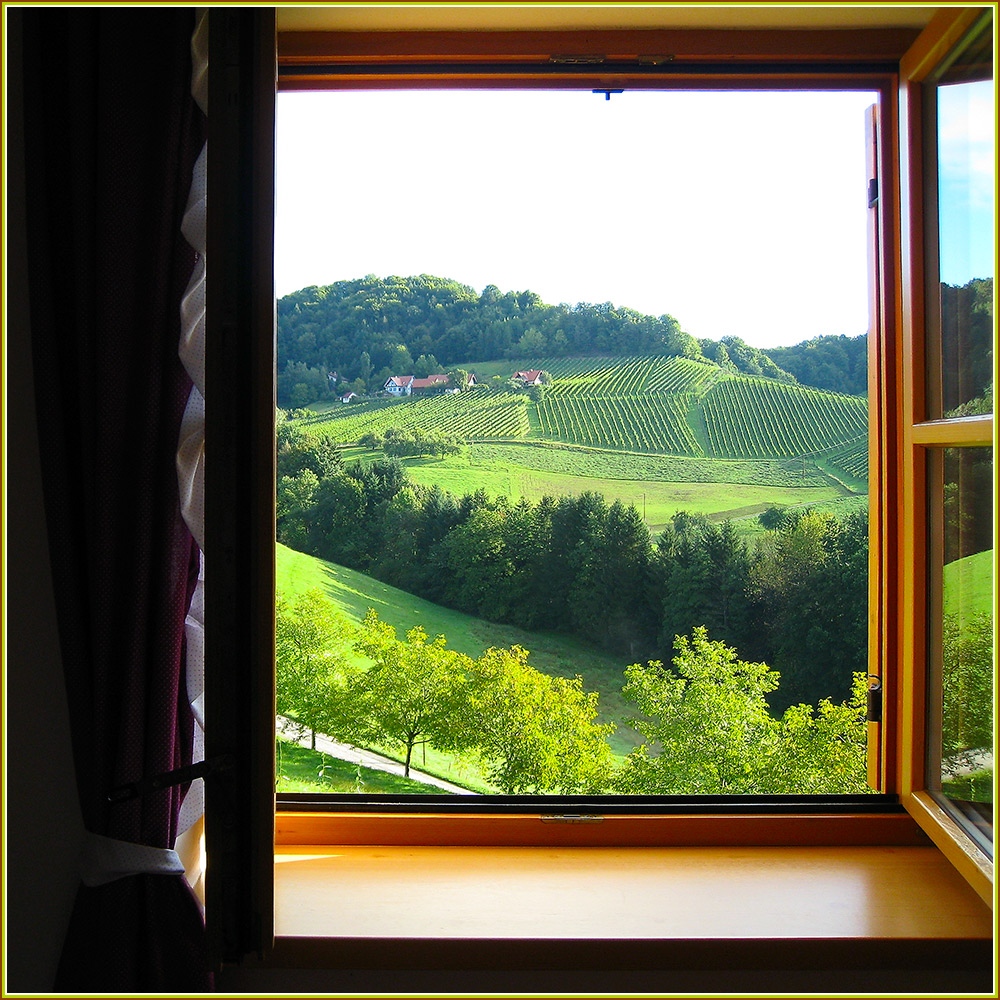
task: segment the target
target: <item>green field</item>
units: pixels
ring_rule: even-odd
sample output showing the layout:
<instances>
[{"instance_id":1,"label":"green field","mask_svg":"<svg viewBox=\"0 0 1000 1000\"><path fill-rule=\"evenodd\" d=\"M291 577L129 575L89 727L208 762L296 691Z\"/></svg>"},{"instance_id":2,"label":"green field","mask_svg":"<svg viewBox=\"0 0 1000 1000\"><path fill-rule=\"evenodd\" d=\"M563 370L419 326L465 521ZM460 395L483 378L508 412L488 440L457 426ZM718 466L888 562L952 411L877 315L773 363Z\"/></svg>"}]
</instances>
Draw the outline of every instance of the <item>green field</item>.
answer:
<instances>
[{"instance_id":1,"label":"green field","mask_svg":"<svg viewBox=\"0 0 1000 1000\"><path fill-rule=\"evenodd\" d=\"M592 357L470 363L463 365L483 380L524 368L541 368L554 377L540 399L483 388L455 395L367 400L359 405L317 404L298 423L306 432L328 434L345 446L345 458L365 456L351 444L364 434L394 426L441 430L470 442L462 455L439 460L409 459L404 462L415 481L460 495L481 490L515 499L596 491L637 507L652 532L658 533L677 509L748 522L768 507L828 503L833 510L845 509L842 499L867 493L867 400L748 376L737 376L712 365L676 357Z\"/></svg>"},{"instance_id":2,"label":"green field","mask_svg":"<svg viewBox=\"0 0 1000 1000\"><path fill-rule=\"evenodd\" d=\"M627 662L567 636L525 630L485 621L429 602L355 571L297 552L279 544L276 549L278 593L289 597L313 588L321 589L352 620L360 622L371 608L401 634L420 624L431 635L444 634L452 648L473 657L479 656L486 648L519 645L530 651L530 663L542 672L563 677L581 676L585 690L598 692L602 709L601 721L615 721L619 728L609 741L614 753L624 755L641 741L636 732L622 723L631 713L631 707L621 696L624 669ZM436 765L427 770L462 783L468 783L469 773L448 772Z\"/></svg>"},{"instance_id":3,"label":"green field","mask_svg":"<svg viewBox=\"0 0 1000 1000\"><path fill-rule=\"evenodd\" d=\"M994 550L987 550L946 564L943 569L943 601L945 614L957 614L964 618L993 613L994 591Z\"/></svg>"},{"instance_id":4,"label":"green field","mask_svg":"<svg viewBox=\"0 0 1000 1000\"><path fill-rule=\"evenodd\" d=\"M652 534L657 535L679 509L704 514L715 520L753 517L769 507L829 503L847 499L848 491L808 464L804 474L796 463L773 461L756 470L760 463L745 461L718 462L584 449L552 448L530 445L476 445L469 446L462 454L441 459L409 458L401 460L412 480L427 486L436 485L458 496L484 489L491 496L508 496L513 502L523 497L536 501L544 495L578 495L588 490L602 493L609 503L619 500L636 507ZM377 458L380 454L352 448L344 454L347 460ZM702 478L711 474L732 481L714 482ZM753 483L755 470L766 483Z\"/></svg>"},{"instance_id":5,"label":"green field","mask_svg":"<svg viewBox=\"0 0 1000 1000\"><path fill-rule=\"evenodd\" d=\"M276 742L276 791L280 793L298 792L313 793L378 793L439 794L439 788L394 774L364 767L309 749L279 738Z\"/></svg>"}]
</instances>

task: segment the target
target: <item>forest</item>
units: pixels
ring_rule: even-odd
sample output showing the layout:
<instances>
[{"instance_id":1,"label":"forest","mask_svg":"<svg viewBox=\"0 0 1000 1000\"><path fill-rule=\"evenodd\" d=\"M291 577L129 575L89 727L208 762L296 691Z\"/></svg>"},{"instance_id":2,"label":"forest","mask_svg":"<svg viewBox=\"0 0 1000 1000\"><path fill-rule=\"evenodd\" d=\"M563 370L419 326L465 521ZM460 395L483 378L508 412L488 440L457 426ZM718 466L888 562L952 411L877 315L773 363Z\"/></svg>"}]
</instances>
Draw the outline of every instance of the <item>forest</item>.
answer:
<instances>
[{"instance_id":1,"label":"forest","mask_svg":"<svg viewBox=\"0 0 1000 1000\"><path fill-rule=\"evenodd\" d=\"M794 382L796 378L777 366L767 354L745 344L737 335L718 342L700 341L683 331L672 315L650 316L611 303L546 305L533 291L505 292L490 284L481 293L450 279L423 275L410 277L366 278L304 288L278 300L278 399L280 407L303 406L329 394L330 374L359 394L379 389L390 375L409 374L425 377L471 360L531 357L562 357L585 354L673 356L707 360L729 371Z\"/></svg>"},{"instance_id":2,"label":"forest","mask_svg":"<svg viewBox=\"0 0 1000 1000\"><path fill-rule=\"evenodd\" d=\"M728 523L717 524L702 515L678 512L655 543L635 507L593 493L513 501L481 490L456 497L435 486L419 486L393 458L345 465L333 441L304 435L292 426L283 429L278 451L277 529L279 541L294 549L356 569L429 600L488 620L512 623L528 629L563 631L635 659L662 659L676 636L698 623L746 656L768 662L783 675L779 711L796 701L841 700L849 695L852 673L865 667L867 614L867 518L863 511L838 520L832 514L774 510L763 516L767 529L753 546Z\"/></svg>"}]
</instances>

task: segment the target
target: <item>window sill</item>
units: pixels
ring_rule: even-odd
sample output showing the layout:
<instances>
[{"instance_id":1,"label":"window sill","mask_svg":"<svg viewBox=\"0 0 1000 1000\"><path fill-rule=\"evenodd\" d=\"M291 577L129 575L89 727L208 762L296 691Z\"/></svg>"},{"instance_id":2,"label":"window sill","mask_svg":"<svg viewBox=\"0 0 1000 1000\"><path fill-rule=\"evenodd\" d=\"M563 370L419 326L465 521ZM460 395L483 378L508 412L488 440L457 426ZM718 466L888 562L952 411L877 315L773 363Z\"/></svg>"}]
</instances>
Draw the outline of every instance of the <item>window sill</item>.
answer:
<instances>
[{"instance_id":1,"label":"window sill","mask_svg":"<svg viewBox=\"0 0 1000 1000\"><path fill-rule=\"evenodd\" d=\"M741 847L555 847L307 846L284 844L275 849L275 948L265 963L271 967L380 969L510 969L636 970L845 969L964 970L988 990L993 962L992 912L933 846Z\"/></svg>"}]
</instances>

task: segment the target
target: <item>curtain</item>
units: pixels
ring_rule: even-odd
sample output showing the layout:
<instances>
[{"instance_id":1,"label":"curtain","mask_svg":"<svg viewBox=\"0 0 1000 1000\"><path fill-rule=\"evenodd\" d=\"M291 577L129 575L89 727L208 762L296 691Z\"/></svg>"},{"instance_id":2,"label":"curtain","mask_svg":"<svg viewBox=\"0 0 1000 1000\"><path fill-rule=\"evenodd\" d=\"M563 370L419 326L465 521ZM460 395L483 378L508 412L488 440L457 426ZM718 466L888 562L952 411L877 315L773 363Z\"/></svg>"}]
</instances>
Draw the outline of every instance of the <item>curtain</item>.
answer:
<instances>
[{"instance_id":1,"label":"curtain","mask_svg":"<svg viewBox=\"0 0 1000 1000\"><path fill-rule=\"evenodd\" d=\"M110 791L190 764L194 726L184 678L185 621L198 579L199 551L180 513L175 455L192 381L178 358L181 301L199 256L180 232L194 165L204 141L204 117L191 97L190 43L195 24L194 8L49 8L24 11L29 296L46 510L79 797L88 834L82 878L65 942L56 988L76 992L203 992L210 988L202 915L172 851L185 787L174 785L111 801Z\"/></svg>"}]
</instances>

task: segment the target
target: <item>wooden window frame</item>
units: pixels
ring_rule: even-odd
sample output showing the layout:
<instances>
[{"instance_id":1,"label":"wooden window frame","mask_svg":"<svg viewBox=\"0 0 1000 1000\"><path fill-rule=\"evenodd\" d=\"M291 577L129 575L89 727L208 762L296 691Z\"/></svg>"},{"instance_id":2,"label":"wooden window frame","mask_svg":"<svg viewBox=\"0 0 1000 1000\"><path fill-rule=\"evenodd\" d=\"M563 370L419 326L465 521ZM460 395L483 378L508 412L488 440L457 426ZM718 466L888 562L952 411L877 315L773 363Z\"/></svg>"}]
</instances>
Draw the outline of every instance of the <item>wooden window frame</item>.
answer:
<instances>
[{"instance_id":1,"label":"wooden window frame","mask_svg":"<svg viewBox=\"0 0 1000 1000\"><path fill-rule=\"evenodd\" d=\"M900 680L896 694L898 724L895 787L906 810L985 901L993 902L994 864L927 788L926 739L928 628L928 511L926 469L928 450L936 447L994 445L993 415L929 420L925 373L930 350L926 318L928 199L925 184L924 83L943 59L958 45L989 8L970 8L943 8L900 61L900 147L902 263L902 335L900 365L900 509L904 514L897 523L898 571L895 583L895 602L901 613L898 620Z\"/></svg>"},{"instance_id":2,"label":"wooden window frame","mask_svg":"<svg viewBox=\"0 0 1000 1000\"><path fill-rule=\"evenodd\" d=\"M992 905L993 874L955 823L922 791L922 685L918 674L920 629L914 610L924 586L917 542L922 505L915 451L923 445L913 374L921 369L922 279L918 77L967 13L957 8L943 11L917 39L915 32L444 32L340 32L276 37L279 73L298 66L299 77L278 76L278 89L590 87L594 89L646 88L665 76L697 89L870 88L880 94L879 167L877 330L870 338L872 563L869 636L871 669L895 695L887 697L880 730L881 766L871 770L883 792L898 794L909 815L817 817L803 814L734 816L709 820L686 817L628 817L594 826L541 824L539 815L467 817L460 825L431 816L279 814L278 842L297 843L460 843L659 844L785 844L916 844L929 836L982 898ZM268 948L274 845L273 734L273 600L273 465L261 459L273 440L274 368L273 215L273 137L274 29L273 14L246 8L213 11L213 104L238 109L210 120L210 259L214 264L208 307L208 328L229 331L209 360L208 421L215 475L208 478L208 522L227 540L209 554L208 616L226 627L208 625L209 662L239 662L252 679L240 693L220 675L208 679L208 755L237 761L207 781L208 915L217 958L231 960ZM233 228L213 242L212 208L227 202ZM231 591L244 596L212 617L213 586L219 599ZM245 352L236 331L246 332L256 347ZM577 62L547 63L552 54L579 57ZM239 539L256 538L246 554L239 554ZM325 58L325 70L302 74ZM605 55L601 65L588 65L586 59ZM232 449L228 466L219 453Z\"/></svg>"}]
</instances>

